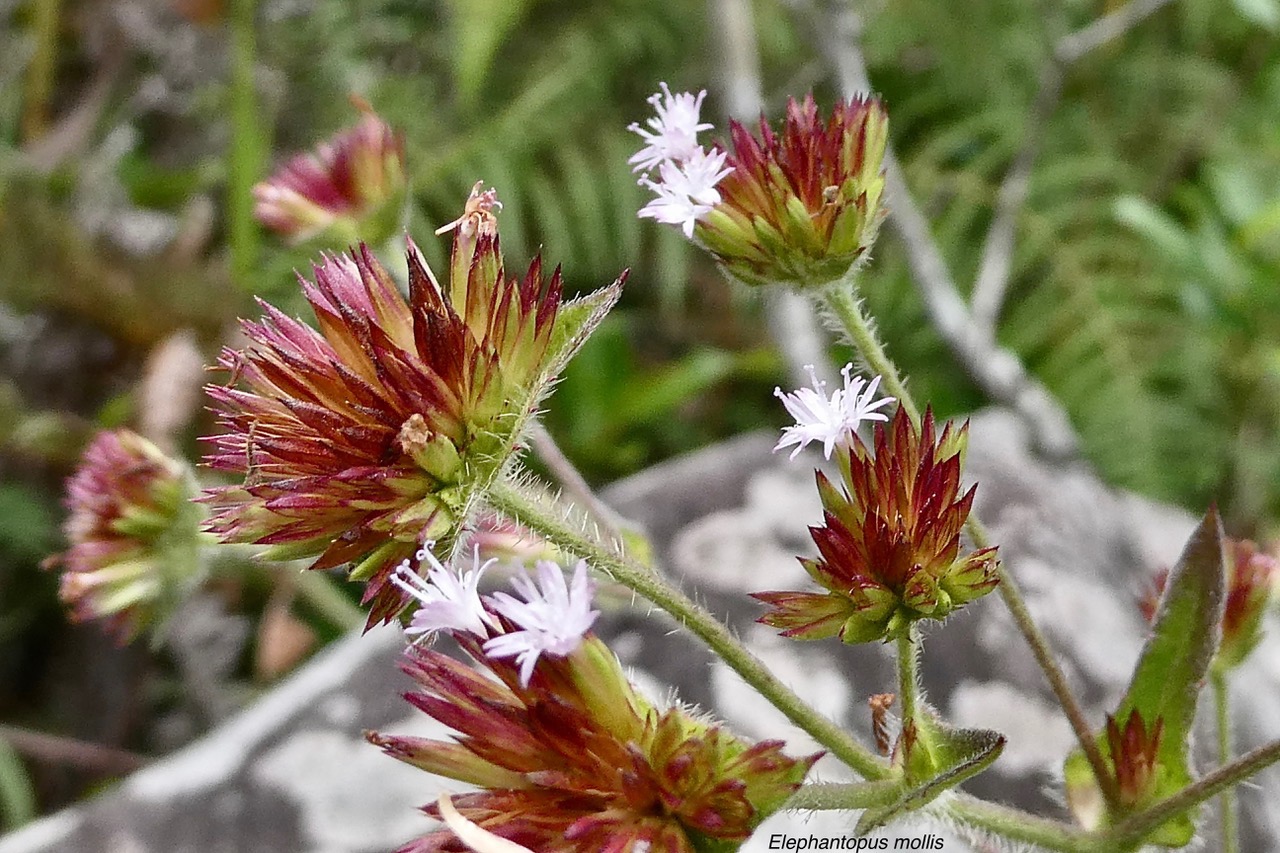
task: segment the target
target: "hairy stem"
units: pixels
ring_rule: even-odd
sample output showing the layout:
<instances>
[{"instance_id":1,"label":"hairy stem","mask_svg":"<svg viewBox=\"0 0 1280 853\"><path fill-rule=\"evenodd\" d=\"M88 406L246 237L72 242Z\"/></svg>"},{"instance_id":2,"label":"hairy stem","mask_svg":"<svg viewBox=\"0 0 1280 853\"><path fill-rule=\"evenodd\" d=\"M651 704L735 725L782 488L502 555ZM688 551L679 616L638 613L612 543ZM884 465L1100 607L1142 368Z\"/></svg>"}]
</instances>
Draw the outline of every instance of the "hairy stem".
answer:
<instances>
[{"instance_id":1,"label":"hairy stem","mask_svg":"<svg viewBox=\"0 0 1280 853\"><path fill-rule=\"evenodd\" d=\"M487 493L490 505L558 546L587 560L596 568L664 610L700 639L732 669L793 722L864 778L875 780L888 778L892 773L886 764L837 725L811 707L783 683L716 618L686 595L652 571L610 551L575 530L508 481L501 480Z\"/></svg>"},{"instance_id":2,"label":"hairy stem","mask_svg":"<svg viewBox=\"0 0 1280 853\"><path fill-rule=\"evenodd\" d=\"M1228 686L1225 673L1214 667L1211 676L1215 704L1219 761L1219 767L1225 767L1231 759L1231 740ZM1226 787L1219 796L1222 846L1222 853L1238 853L1239 849L1234 787Z\"/></svg>"},{"instance_id":3,"label":"hairy stem","mask_svg":"<svg viewBox=\"0 0 1280 853\"><path fill-rule=\"evenodd\" d=\"M1037 816L1009 807L984 801L965 794L957 794L945 801L945 813L960 822L1009 839L1064 853L1083 853L1105 849L1097 843L1096 838L1080 828L1058 821Z\"/></svg>"},{"instance_id":4,"label":"hairy stem","mask_svg":"<svg viewBox=\"0 0 1280 853\"><path fill-rule=\"evenodd\" d=\"M785 804L785 809L821 811L856 810L891 804L901 794L901 784L895 780L879 780L868 782L842 783L816 783L803 785Z\"/></svg>"},{"instance_id":5,"label":"hairy stem","mask_svg":"<svg viewBox=\"0 0 1280 853\"><path fill-rule=\"evenodd\" d=\"M878 339L867 315L863 312L856 293L852 273L822 290L822 298L832 314L836 317L871 370L881 377L882 387L895 397L918 429L921 422L920 414L895 365Z\"/></svg>"},{"instance_id":6,"label":"hairy stem","mask_svg":"<svg viewBox=\"0 0 1280 853\"><path fill-rule=\"evenodd\" d=\"M918 635L914 626L908 628L908 633L897 640L897 652L899 676L899 697L902 708L902 721L904 728L910 723L917 723L917 697L919 690L919 673L918 669L920 646Z\"/></svg>"},{"instance_id":7,"label":"hairy stem","mask_svg":"<svg viewBox=\"0 0 1280 853\"><path fill-rule=\"evenodd\" d=\"M1033 621L1017 585L1002 563L998 569L1000 582L998 588L1020 632L1030 647L1068 719L1089 763L1101 791L1109 804L1113 806L1118 802L1118 790L1080 704L1072 692L1064 674L1054 658L1047 640ZM894 363L878 340L855 294L851 276L825 288L822 295L871 369L880 374L885 388L893 394L916 426L920 424L919 412ZM990 547L989 536L975 513L971 513L966 526L976 548Z\"/></svg>"}]
</instances>

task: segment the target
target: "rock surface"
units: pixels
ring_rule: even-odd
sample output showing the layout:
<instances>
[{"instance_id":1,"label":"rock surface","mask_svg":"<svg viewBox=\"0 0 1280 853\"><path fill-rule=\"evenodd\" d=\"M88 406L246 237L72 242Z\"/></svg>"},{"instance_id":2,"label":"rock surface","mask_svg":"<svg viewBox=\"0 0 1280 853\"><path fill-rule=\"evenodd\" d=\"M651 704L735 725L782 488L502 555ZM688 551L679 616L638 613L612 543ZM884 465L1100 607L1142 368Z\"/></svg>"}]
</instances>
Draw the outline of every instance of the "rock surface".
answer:
<instances>
[{"instance_id":1,"label":"rock surface","mask_svg":"<svg viewBox=\"0 0 1280 853\"><path fill-rule=\"evenodd\" d=\"M414 807L432 800L445 783L385 757L361 738L363 729L441 736L441 728L398 698L409 685L394 665L403 641L395 629L382 629L335 643L261 700L199 741L149 766L97 798L0 839L0 853L287 853L371 853L393 849L431 825ZM1174 561L1196 521L1188 514L1103 488L1087 470L1051 468L1033 459L1016 419L994 410L975 416L966 473L980 482L977 507L1096 723L1121 695L1146 633L1134 597L1151 571ZM731 624L786 682L832 717L868 735L867 695L893 689L893 668L884 648L785 642L753 621L759 610L743 593L760 588L804 588L806 580L794 556L813 551L805 526L820 519L810 456L792 463L770 453L772 435L750 435L649 470L609 488L605 496L619 511L647 527L663 565ZM1074 740L1026 646L994 594L927 634L923 671L930 701L956 724L994 728L1009 736L1002 758L966 786L973 793L1061 817L1060 760ZM664 693L673 685L684 700L714 711L744 736L786 738L795 754L814 746L692 640L639 609L609 612L597 627L645 687ZM1238 751L1280 736L1280 628L1271 617L1267 639L1234 682ZM1240 789L1245 851L1280 850L1280 773L1274 768ZM850 835L853 822L847 815L778 815L743 849L765 850L774 832L820 837ZM931 832L950 851L996 849L918 818L895 831L917 841ZM826 781L849 778L826 758L817 772ZM1204 834L1215 834L1210 808Z\"/></svg>"}]
</instances>

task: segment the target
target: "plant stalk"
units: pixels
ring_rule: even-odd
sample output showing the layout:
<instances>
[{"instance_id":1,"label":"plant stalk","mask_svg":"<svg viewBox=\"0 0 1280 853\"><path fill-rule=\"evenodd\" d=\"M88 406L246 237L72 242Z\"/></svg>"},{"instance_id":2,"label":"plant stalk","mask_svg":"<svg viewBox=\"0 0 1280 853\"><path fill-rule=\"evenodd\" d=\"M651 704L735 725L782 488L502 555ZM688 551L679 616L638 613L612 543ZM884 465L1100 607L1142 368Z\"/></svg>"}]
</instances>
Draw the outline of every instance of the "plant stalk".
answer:
<instances>
[{"instance_id":1,"label":"plant stalk","mask_svg":"<svg viewBox=\"0 0 1280 853\"><path fill-rule=\"evenodd\" d=\"M855 347L863 357L871 371L880 376L883 389L896 398L916 428L920 429L921 415L894 363L881 344L867 315L863 312L856 293L853 275L851 274L825 287L822 296L831 313L838 319Z\"/></svg>"},{"instance_id":2,"label":"plant stalk","mask_svg":"<svg viewBox=\"0 0 1280 853\"><path fill-rule=\"evenodd\" d=\"M552 512L539 505L508 480L498 480L486 496L491 506L560 547L589 561L594 567L664 610L700 639L732 669L793 722L851 768L870 781L890 778L891 772L886 763L856 741L840 727L811 707L783 683L720 622L706 610L654 572L608 550L570 527Z\"/></svg>"},{"instance_id":3,"label":"plant stalk","mask_svg":"<svg viewBox=\"0 0 1280 853\"><path fill-rule=\"evenodd\" d=\"M238 286L247 291L252 290L252 278L257 262L259 232L253 216L252 186L259 176L262 162L262 139L255 93L254 72L256 58L255 39L255 0L231 0L228 17L231 38L229 95L231 136L228 157L226 215L232 278Z\"/></svg>"},{"instance_id":4,"label":"plant stalk","mask_svg":"<svg viewBox=\"0 0 1280 853\"><path fill-rule=\"evenodd\" d=\"M840 783L821 783L807 784L798 789L785 804L784 809L820 811L857 810L890 804L901 794L902 786L897 780L879 780L870 782Z\"/></svg>"},{"instance_id":5,"label":"plant stalk","mask_svg":"<svg viewBox=\"0 0 1280 853\"><path fill-rule=\"evenodd\" d=\"M899 698L902 710L902 722L904 730L908 723L916 724L917 731L921 731L917 719L917 698L920 685L918 668L920 647L918 634L913 624L908 630L907 634L897 639L897 652L899 676Z\"/></svg>"},{"instance_id":6,"label":"plant stalk","mask_svg":"<svg viewBox=\"0 0 1280 853\"><path fill-rule=\"evenodd\" d=\"M1066 823L1030 814L1017 809L981 800L963 793L958 793L945 801L944 813L960 822L1012 840L1063 853L1090 853L1111 849L1099 844L1096 837L1084 830Z\"/></svg>"},{"instance_id":7,"label":"plant stalk","mask_svg":"<svg viewBox=\"0 0 1280 853\"><path fill-rule=\"evenodd\" d=\"M1114 808L1119 801L1117 784L1107 765L1083 711L1052 654L1047 640L1036 625L1014 580L1001 563L998 567L1000 593L1016 625L1030 647L1071 725L1106 801ZM821 291L823 298L869 366L881 376L884 387L893 394L916 427L921 426L920 414L895 365L878 339L856 296L854 273L850 274ZM971 513L966 526L976 548L989 547L989 536L975 513Z\"/></svg>"},{"instance_id":8,"label":"plant stalk","mask_svg":"<svg viewBox=\"0 0 1280 853\"><path fill-rule=\"evenodd\" d=\"M1226 673L1215 667L1210 672L1215 704L1219 760L1219 767L1225 767L1229 763L1232 749L1231 740L1229 699ZM1235 805L1235 787L1226 787L1219 796L1222 849L1222 853L1239 853L1238 826Z\"/></svg>"}]
</instances>

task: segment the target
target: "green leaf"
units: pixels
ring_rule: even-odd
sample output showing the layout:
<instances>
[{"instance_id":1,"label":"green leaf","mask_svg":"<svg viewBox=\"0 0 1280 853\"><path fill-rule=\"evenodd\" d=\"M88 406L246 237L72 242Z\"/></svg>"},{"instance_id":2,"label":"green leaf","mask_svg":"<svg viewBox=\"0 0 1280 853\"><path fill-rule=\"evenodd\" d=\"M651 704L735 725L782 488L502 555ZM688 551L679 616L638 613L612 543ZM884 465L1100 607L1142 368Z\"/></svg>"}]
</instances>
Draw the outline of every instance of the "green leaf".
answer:
<instances>
[{"instance_id":1,"label":"green leaf","mask_svg":"<svg viewBox=\"0 0 1280 853\"><path fill-rule=\"evenodd\" d=\"M1269 31L1274 32L1280 28L1280 4L1273 0L1232 0L1232 4L1239 14L1251 22Z\"/></svg>"},{"instance_id":2,"label":"green leaf","mask_svg":"<svg viewBox=\"0 0 1280 853\"><path fill-rule=\"evenodd\" d=\"M13 829L32 820L37 814L35 793L30 778L22 761L13 748L4 738L0 736L0 814L4 819L0 824L0 828Z\"/></svg>"},{"instance_id":3,"label":"green leaf","mask_svg":"<svg viewBox=\"0 0 1280 853\"><path fill-rule=\"evenodd\" d=\"M1158 751L1159 771L1154 800L1170 796L1193 782L1189 762L1189 742L1198 698L1218 643L1225 592L1222 532L1216 509L1211 508L1191 537L1170 577L1153 624L1151 636L1143 649L1129 687L1114 716L1123 723L1135 708L1149 727L1163 718L1163 732ZM1191 814L1168 821L1144 841L1167 846L1182 846L1190 842L1195 832ZM1087 790L1096 785L1081 749L1069 755L1064 770L1068 789ZM1104 755L1110 752L1104 731L1097 736ZM1125 815L1109 815L1113 822Z\"/></svg>"},{"instance_id":4,"label":"green leaf","mask_svg":"<svg viewBox=\"0 0 1280 853\"><path fill-rule=\"evenodd\" d=\"M916 785L905 785L897 799L887 805L869 808L863 812L855 828L855 834L863 835L888 823L906 813L922 808L944 792L962 783L990 766L1000 756L1007 739L998 732L981 729L953 729L930 715L925 715L922 721L928 727L927 736L922 735L919 744L927 740L935 765L938 769L933 776Z\"/></svg>"},{"instance_id":5,"label":"green leaf","mask_svg":"<svg viewBox=\"0 0 1280 853\"><path fill-rule=\"evenodd\" d=\"M628 276L625 270L622 275L612 284L585 296L564 304L558 310L547 353L542 385L559 375L568 361L606 316L620 297L623 284Z\"/></svg>"},{"instance_id":6,"label":"green leaf","mask_svg":"<svg viewBox=\"0 0 1280 853\"><path fill-rule=\"evenodd\" d=\"M460 99L466 102L474 102L486 80L504 40L517 28L533 4L533 0L455 0L452 4L453 27L455 39L455 68Z\"/></svg>"}]
</instances>

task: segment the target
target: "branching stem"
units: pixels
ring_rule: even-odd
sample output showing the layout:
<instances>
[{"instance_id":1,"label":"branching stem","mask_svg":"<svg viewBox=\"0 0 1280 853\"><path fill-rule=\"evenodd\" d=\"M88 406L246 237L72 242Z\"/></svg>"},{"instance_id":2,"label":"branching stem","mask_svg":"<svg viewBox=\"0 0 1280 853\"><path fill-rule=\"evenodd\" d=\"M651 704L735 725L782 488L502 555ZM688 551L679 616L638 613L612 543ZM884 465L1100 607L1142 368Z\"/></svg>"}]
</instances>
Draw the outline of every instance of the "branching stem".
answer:
<instances>
[{"instance_id":1,"label":"branching stem","mask_svg":"<svg viewBox=\"0 0 1280 853\"><path fill-rule=\"evenodd\" d=\"M839 726L814 709L783 683L715 617L656 573L603 547L567 525L552 512L542 507L509 481L501 480L488 493L489 503L496 509L562 548L587 560L596 568L664 610L700 639L745 681L824 747L867 780L887 779L891 773L886 763L855 740Z\"/></svg>"}]
</instances>

